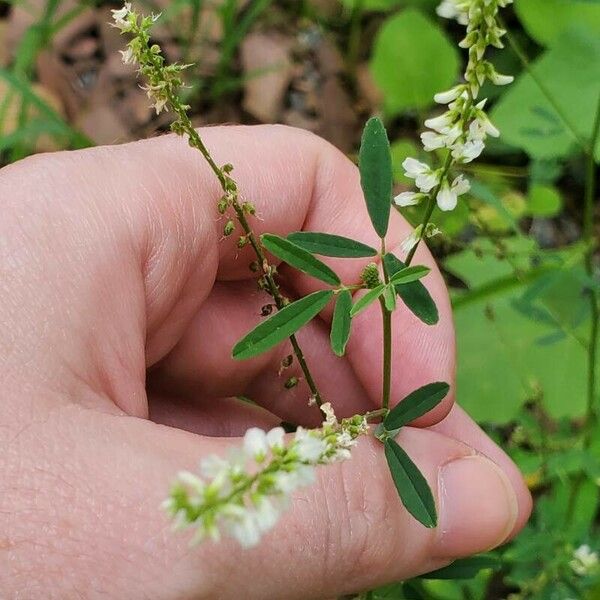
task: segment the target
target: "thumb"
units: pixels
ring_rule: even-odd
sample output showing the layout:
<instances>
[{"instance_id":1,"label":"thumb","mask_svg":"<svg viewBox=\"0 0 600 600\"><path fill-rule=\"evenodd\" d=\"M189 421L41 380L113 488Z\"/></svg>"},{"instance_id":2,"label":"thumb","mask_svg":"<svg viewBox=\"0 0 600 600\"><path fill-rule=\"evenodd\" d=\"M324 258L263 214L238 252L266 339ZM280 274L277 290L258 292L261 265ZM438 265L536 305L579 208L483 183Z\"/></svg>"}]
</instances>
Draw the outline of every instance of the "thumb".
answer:
<instances>
[{"instance_id":1,"label":"thumb","mask_svg":"<svg viewBox=\"0 0 600 600\"><path fill-rule=\"evenodd\" d=\"M439 512L439 526L432 530L424 528L403 509L386 466L381 444L372 438L362 439L347 462L318 468L317 484L299 490L279 523L255 548L244 550L231 540L189 548L190 532L174 534L159 507L177 470L184 468L194 470L198 459L212 453L223 454L230 441L205 438L131 417L64 406L44 420L25 429L18 435L18 452L9 453L7 467L20 470L14 486L4 487L0 529L8 535L8 561L0 557L0 587L11 597L32 589L53 589L60 597L85 596L175 598L239 598L241 588L247 598L267 599L324 598L364 589L438 568L455 558L502 544L523 516L519 514L517 496L526 492L514 488L500 468L468 446L434 431L407 428L398 440L426 476L435 495ZM11 510L17 510L24 518L10 520ZM71 573L68 578L55 579L58 571ZM40 554L39 546L51 550Z\"/></svg>"}]
</instances>

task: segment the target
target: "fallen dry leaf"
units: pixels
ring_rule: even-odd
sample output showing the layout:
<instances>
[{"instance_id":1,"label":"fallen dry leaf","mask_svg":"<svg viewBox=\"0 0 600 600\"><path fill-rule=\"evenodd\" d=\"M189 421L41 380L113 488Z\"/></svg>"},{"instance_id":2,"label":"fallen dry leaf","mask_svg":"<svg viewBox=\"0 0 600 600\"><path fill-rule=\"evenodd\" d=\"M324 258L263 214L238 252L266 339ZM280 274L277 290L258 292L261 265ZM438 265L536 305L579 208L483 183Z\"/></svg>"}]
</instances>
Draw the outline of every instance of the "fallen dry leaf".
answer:
<instances>
[{"instance_id":1,"label":"fallen dry leaf","mask_svg":"<svg viewBox=\"0 0 600 600\"><path fill-rule=\"evenodd\" d=\"M286 90L289 86L293 74L291 55L292 42L288 37L275 33L250 33L241 44L241 61L245 79L243 108L261 122L270 123L277 121L280 117Z\"/></svg>"}]
</instances>

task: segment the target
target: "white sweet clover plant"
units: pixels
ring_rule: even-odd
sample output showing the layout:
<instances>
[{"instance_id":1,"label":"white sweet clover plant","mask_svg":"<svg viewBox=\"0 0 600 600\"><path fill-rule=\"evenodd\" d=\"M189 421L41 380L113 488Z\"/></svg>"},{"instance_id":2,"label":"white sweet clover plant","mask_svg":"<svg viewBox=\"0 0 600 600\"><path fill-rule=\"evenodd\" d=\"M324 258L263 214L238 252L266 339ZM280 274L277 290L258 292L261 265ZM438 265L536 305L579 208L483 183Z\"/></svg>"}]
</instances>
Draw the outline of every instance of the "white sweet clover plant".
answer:
<instances>
[{"instance_id":1,"label":"white sweet clover plant","mask_svg":"<svg viewBox=\"0 0 600 600\"><path fill-rule=\"evenodd\" d=\"M223 534L232 536L246 547L255 545L263 534L275 525L283 509L287 506L290 494L300 487L308 485L314 481L315 467L348 459L358 436L367 432L367 421L363 415L338 422L329 403L321 406L327 416L320 429L309 430L299 427L291 438L286 441L283 428L277 427L267 432L257 428L250 428L244 436L243 449L234 448L227 458L210 456L201 461L200 476L189 472L180 472L177 481L163 506L174 519L176 527L195 527L194 542L208 537L218 541Z\"/></svg>"},{"instance_id":2,"label":"white sweet clover plant","mask_svg":"<svg viewBox=\"0 0 600 600\"><path fill-rule=\"evenodd\" d=\"M426 131L420 134L424 149L429 152L447 149L447 154L443 166L436 168L412 158L407 158L403 164L406 176L415 180L417 191L401 192L394 200L398 207L412 206L425 202L431 203L425 223L418 227L402 246L409 253L423 237L430 237L440 231L429 222L435 203L443 211L451 211L457 206L458 197L468 192L470 188L468 180L461 174L451 176L455 169L478 158L484 149L487 136L498 137L500 132L491 122L485 111L487 99L479 99L480 89L487 80L495 85L508 85L514 80L512 76L500 74L486 58L486 52L489 47L503 48L502 38L506 33L499 24L497 18L499 9L511 4L513 0L445 0L437 7L437 13L442 17L455 20L466 27L466 34L459 46L468 50L468 62L464 75L464 80L449 90L434 95L435 102L448 107L443 114L425 121Z\"/></svg>"},{"instance_id":3,"label":"white sweet clover plant","mask_svg":"<svg viewBox=\"0 0 600 600\"><path fill-rule=\"evenodd\" d=\"M449 392L450 384L434 381L414 391L390 409L392 356L392 314L400 300L426 325L435 325L439 317L436 305L421 280L431 269L411 263L420 240L439 232L429 220L436 204L444 211L455 208L458 197L468 191L470 185L462 175L451 176L455 168L480 156L487 135L499 135L484 111L486 101L477 99L482 84L487 80L502 86L513 79L499 74L484 57L488 46L502 47L503 30L498 25L497 12L513 0L444 0L437 10L441 16L455 19L468 29L461 46L469 50L469 59L463 82L435 96L436 102L448 105L445 113L427 121L422 140L426 151L446 150L444 166L436 169L409 157L404 163L407 176L414 178L418 191L401 193L394 201L400 207L428 202L425 218L404 243L404 262L386 251L385 241L392 204L392 166L389 142L382 122L376 116L368 121L363 132L359 164L361 183L369 216L380 241L380 250L341 236L315 232L293 232L285 238L269 234L255 235L250 222L256 213L253 203L241 199L231 164L217 165L192 123L177 93L183 85L182 71L189 65L166 64L160 46L151 43L151 28L158 17L137 15L129 2L113 12L113 25L130 38L122 57L126 64L136 65L145 90L157 113L170 110L175 116L170 128L202 154L222 187L216 210L225 217L223 236L238 234L238 248L250 247L255 259L250 265L260 286L273 300L262 309L266 318L233 347L232 356L236 361L253 357L289 339L293 352L281 363L282 371L296 361L309 391L308 405L317 405L324 420L319 428L308 430L299 427L287 437L280 426L267 432L252 427L245 434L242 448L232 449L226 457L210 456L201 461L199 473L180 472L163 506L177 528L194 528L193 542L230 536L247 548L258 543L262 535L274 527L294 491L313 482L316 467L349 459L359 436L369 434L369 422L380 422L373 434L381 442L393 482L406 509L427 528L438 524L434 497L422 473L394 439L401 428L438 405ZM331 328L331 347L336 356L344 356L354 318L373 303L379 303L382 315L383 343L381 408L338 421L329 402L325 402L313 377L295 333L314 318L331 302L335 303ZM285 297L278 284L276 267L270 262L269 254L330 286L294 301ZM316 256L362 259L377 257L381 266L365 264L359 283L344 284L338 275ZM298 376L287 379L285 389L299 384Z\"/></svg>"}]
</instances>

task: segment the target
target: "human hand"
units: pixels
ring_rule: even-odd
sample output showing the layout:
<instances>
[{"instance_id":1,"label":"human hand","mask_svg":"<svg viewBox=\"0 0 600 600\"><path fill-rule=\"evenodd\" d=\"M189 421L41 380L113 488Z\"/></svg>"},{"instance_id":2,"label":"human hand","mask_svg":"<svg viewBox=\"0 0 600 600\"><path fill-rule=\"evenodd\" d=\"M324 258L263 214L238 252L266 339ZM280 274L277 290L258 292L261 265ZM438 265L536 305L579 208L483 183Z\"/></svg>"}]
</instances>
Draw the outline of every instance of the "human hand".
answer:
<instances>
[{"instance_id":1,"label":"human hand","mask_svg":"<svg viewBox=\"0 0 600 600\"><path fill-rule=\"evenodd\" d=\"M174 136L134 144L33 157L0 171L0 194L3 204L0 226L0 372L3 400L0 406L0 589L5 597L42 598L237 598L241 589L247 598L325 598L371 587L441 567L456 558L496 546L518 532L530 512L530 496L513 464L449 398L401 435L402 444L426 476L438 500L439 527L428 531L407 514L399 501L378 442L362 438L350 461L320 469L317 484L296 494L291 509L255 549L243 550L230 541L188 548L188 535L174 535L159 507L177 470L194 467L201 456L220 452L249 426L271 427L284 420L310 426L319 423L319 411L307 405L308 391L302 384L287 392L277 372L286 344L247 362L234 362L229 355L234 342L255 325L268 298L258 291L248 267L251 255L237 249L233 238L219 240L223 224L216 219L217 184L199 155ZM333 148L312 135L282 127L228 127L206 129L202 135L218 162L233 162L242 193L257 206L256 231L282 234L303 228L349 236L374 245L355 167ZM326 328L316 320L298 335L320 388L340 417L379 407L381 334L377 312L367 311L356 320L344 360L330 354ZM402 307L395 314L393 403L430 380L453 381L455 361L451 313L443 281L426 249L420 248L419 262L435 268L425 281L440 311L440 323L428 328ZM290 295L313 291L313 279L280 269ZM335 261L337 272L347 281L357 280L362 261ZM407 235L409 226L394 214L388 238L390 249ZM242 393L261 403L262 409L232 399Z\"/></svg>"}]
</instances>

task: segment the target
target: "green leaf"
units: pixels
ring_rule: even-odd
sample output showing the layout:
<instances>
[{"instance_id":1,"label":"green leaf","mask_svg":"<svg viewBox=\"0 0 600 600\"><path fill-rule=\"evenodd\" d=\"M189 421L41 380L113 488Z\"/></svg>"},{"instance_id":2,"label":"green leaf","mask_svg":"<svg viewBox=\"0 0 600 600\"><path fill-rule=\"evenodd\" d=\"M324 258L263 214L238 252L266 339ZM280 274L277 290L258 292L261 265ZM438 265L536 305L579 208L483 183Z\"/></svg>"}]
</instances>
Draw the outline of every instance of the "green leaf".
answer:
<instances>
[{"instance_id":1,"label":"green leaf","mask_svg":"<svg viewBox=\"0 0 600 600\"><path fill-rule=\"evenodd\" d=\"M590 140L595 111L600 91L600 36L592 37L580 32L576 35L570 33L560 37L547 52L532 64L532 70L544 84L565 116L580 138ZM506 91L492 110L491 119L500 130L504 142L522 149L535 159L551 159L569 156L577 149L577 143L559 115L528 73L523 73ZM596 147L596 157L600 160L600 141Z\"/></svg>"},{"instance_id":2,"label":"green leaf","mask_svg":"<svg viewBox=\"0 0 600 600\"><path fill-rule=\"evenodd\" d=\"M486 240L474 240L472 248L448 257L444 264L446 270L464 282L470 290L453 293L454 319L457 337L457 353L466 359L458 362L456 389L461 389L461 404L477 422L501 424L515 420L523 403L542 392L544 409L554 418L577 418L585 414L586 350L568 333L553 345L540 345L535 341L554 331L547 323L518 309L517 301L542 281L550 282L533 302L536 307L543 308L584 339L588 335L589 321L578 325L574 319L586 303L576 279L577 270L558 268L563 261L572 262L572 252L566 250L540 253L530 239L516 240L505 238L506 252L512 256L520 275L515 276L512 265L496 256L494 245ZM532 269L532 256L537 258Z\"/></svg>"},{"instance_id":3,"label":"green leaf","mask_svg":"<svg viewBox=\"0 0 600 600\"><path fill-rule=\"evenodd\" d=\"M440 403L447 394L450 388L449 384L445 382L434 382L426 385L414 391L403 399L389 412L384 421L384 427L389 431L397 430L421 416L427 413Z\"/></svg>"},{"instance_id":4,"label":"green leaf","mask_svg":"<svg viewBox=\"0 0 600 600\"><path fill-rule=\"evenodd\" d=\"M528 34L541 45L551 45L558 40L561 34L568 30L576 27L585 30L594 36L600 36L600 4L596 2L588 2L580 0L519 0L515 5L514 9Z\"/></svg>"},{"instance_id":5,"label":"green leaf","mask_svg":"<svg viewBox=\"0 0 600 600\"><path fill-rule=\"evenodd\" d=\"M395 273L390 279L390 284L397 285L402 285L416 281L427 275L431 270L429 267L418 265L414 266L406 267Z\"/></svg>"},{"instance_id":6,"label":"green leaf","mask_svg":"<svg viewBox=\"0 0 600 600\"><path fill-rule=\"evenodd\" d=\"M385 127L379 118L373 117L367 123L363 131L359 156L359 167L361 179L361 184L365 198L369 215L375 230L381 238L385 237L388 228L391 205L393 180L390 147Z\"/></svg>"},{"instance_id":7,"label":"green leaf","mask_svg":"<svg viewBox=\"0 0 600 600\"><path fill-rule=\"evenodd\" d=\"M480 555L457 560L446 567L424 574L419 577L423 579L442 580L465 579L473 579L482 569L489 569L498 570L501 566L501 561L496 557L489 555Z\"/></svg>"},{"instance_id":8,"label":"green leaf","mask_svg":"<svg viewBox=\"0 0 600 600\"><path fill-rule=\"evenodd\" d=\"M313 254L317 254L331 257L354 258L372 257L377 255L377 251L369 246L357 241L341 236L324 233L310 232L300 231L289 234L287 239L302 248Z\"/></svg>"},{"instance_id":9,"label":"green leaf","mask_svg":"<svg viewBox=\"0 0 600 600\"><path fill-rule=\"evenodd\" d=\"M343 290L338 296L333 315L330 337L331 345L334 353L338 356L344 356L346 345L350 336L351 322L352 294L347 290Z\"/></svg>"},{"instance_id":10,"label":"green leaf","mask_svg":"<svg viewBox=\"0 0 600 600\"><path fill-rule=\"evenodd\" d=\"M562 198L560 192L556 187L550 185L536 184L532 184L529 190L527 207L530 214L535 216L548 217L553 217L560 213L562 208Z\"/></svg>"},{"instance_id":11,"label":"green leaf","mask_svg":"<svg viewBox=\"0 0 600 600\"><path fill-rule=\"evenodd\" d=\"M384 300L385 307L387 311L391 312L395 311L397 305L396 302L396 295L395 290L391 285L386 285L383 296Z\"/></svg>"},{"instance_id":12,"label":"green leaf","mask_svg":"<svg viewBox=\"0 0 600 600\"><path fill-rule=\"evenodd\" d=\"M420 471L403 449L393 440L389 438L384 443L384 449L386 458L393 480L403 504L411 515L427 528L434 528L437 524L437 516L434 498L429 485Z\"/></svg>"},{"instance_id":13,"label":"green leaf","mask_svg":"<svg viewBox=\"0 0 600 600\"><path fill-rule=\"evenodd\" d=\"M384 22L375 40L370 69L376 84L383 94L386 113L392 117L410 110L424 110L433 104L433 97L436 92L450 88L456 83L460 65L460 56L454 44L437 24L415 9L407 9L393 15Z\"/></svg>"},{"instance_id":14,"label":"green leaf","mask_svg":"<svg viewBox=\"0 0 600 600\"><path fill-rule=\"evenodd\" d=\"M435 325L439 319L439 314L436 305L428 291L420 281L416 281L412 283L395 286L396 292L405 304L420 320L429 325ZM405 268L405 264L393 255L388 253L384 257L383 262L389 277L393 277L396 273Z\"/></svg>"},{"instance_id":15,"label":"green leaf","mask_svg":"<svg viewBox=\"0 0 600 600\"><path fill-rule=\"evenodd\" d=\"M387 284L381 284L376 287L370 290L363 296L356 301L352 308L350 312L351 317L355 317L359 314L374 302L384 293Z\"/></svg>"},{"instance_id":16,"label":"green leaf","mask_svg":"<svg viewBox=\"0 0 600 600\"><path fill-rule=\"evenodd\" d=\"M296 269L331 285L340 285L340 280L335 272L321 261L317 259L309 252L286 239L272 234L265 234L261 236L261 240L265 248L271 253Z\"/></svg>"},{"instance_id":17,"label":"green leaf","mask_svg":"<svg viewBox=\"0 0 600 600\"><path fill-rule=\"evenodd\" d=\"M333 290L319 290L286 306L261 323L251 331L235 345L232 351L232 357L237 360L241 360L256 356L266 351L292 335L316 316L327 304L333 296Z\"/></svg>"}]
</instances>

